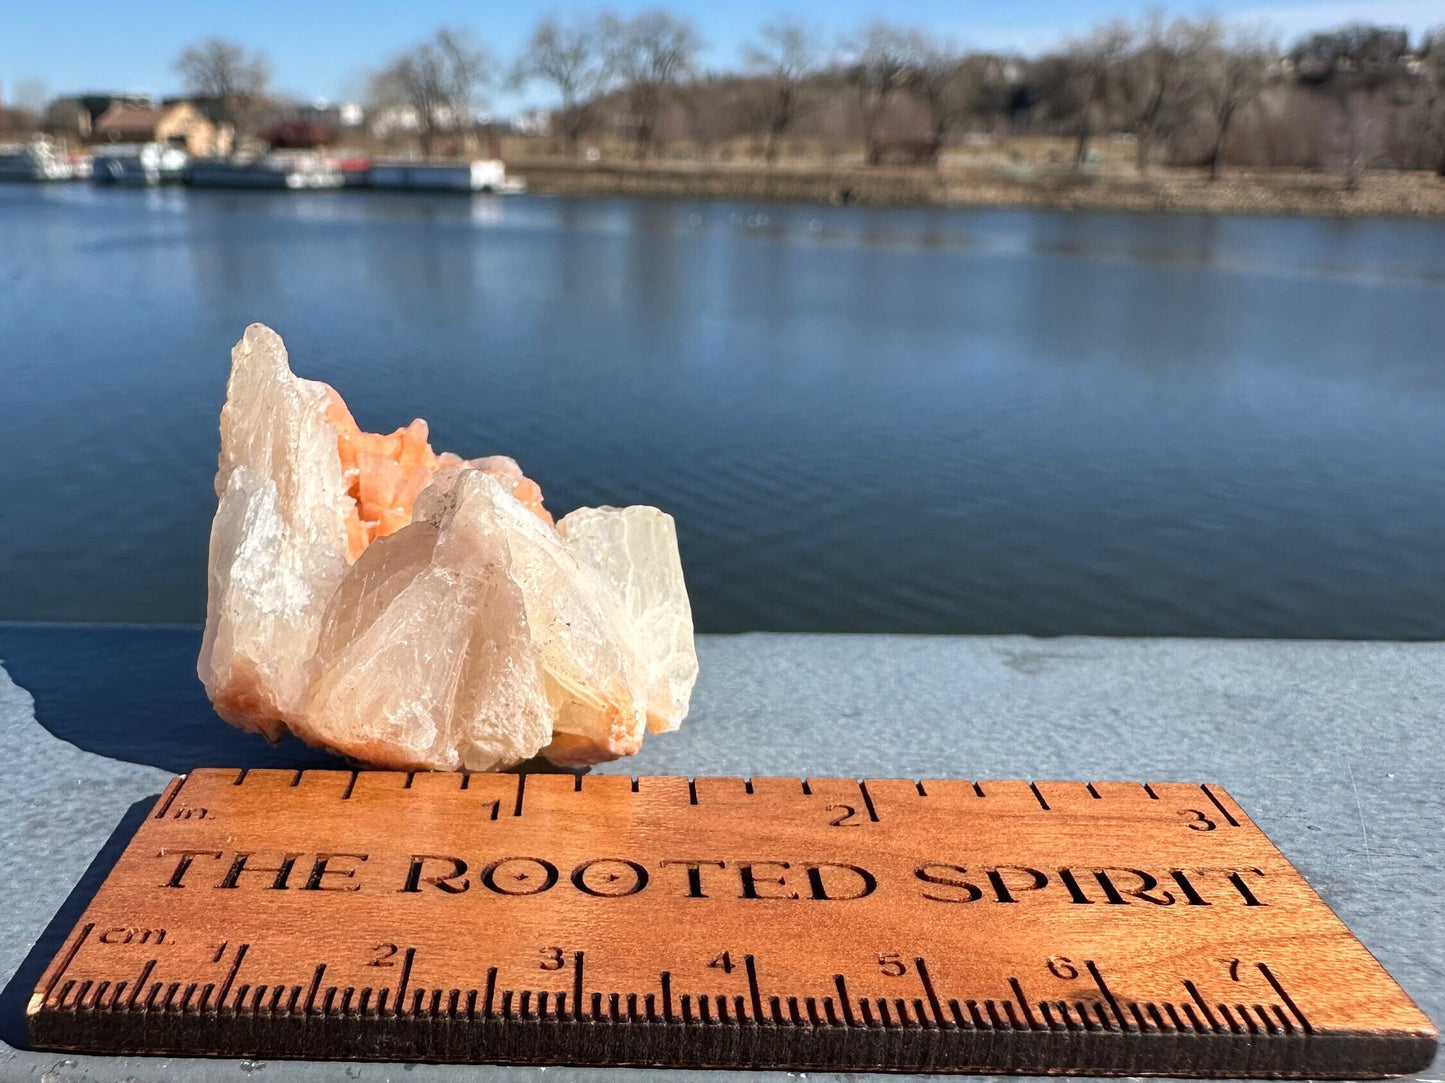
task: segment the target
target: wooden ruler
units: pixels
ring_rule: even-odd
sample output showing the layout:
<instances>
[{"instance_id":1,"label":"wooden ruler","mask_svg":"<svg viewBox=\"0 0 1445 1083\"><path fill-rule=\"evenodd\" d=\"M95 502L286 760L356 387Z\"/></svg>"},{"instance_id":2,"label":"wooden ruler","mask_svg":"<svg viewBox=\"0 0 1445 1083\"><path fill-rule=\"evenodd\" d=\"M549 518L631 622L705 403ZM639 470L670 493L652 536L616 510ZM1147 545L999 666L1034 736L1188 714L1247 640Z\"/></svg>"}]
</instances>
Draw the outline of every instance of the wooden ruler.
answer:
<instances>
[{"instance_id":1,"label":"wooden ruler","mask_svg":"<svg viewBox=\"0 0 1445 1083\"><path fill-rule=\"evenodd\" d=\"M106 1052L545 1063L1174 1075L1377 1076L1421 1070L1435 1055L1435 1028L1222 789L1190 784L708 778L199 770L170 784L44 975L28 1009L31 1036L38 1047Z\"/></svg>"}]
</instances>

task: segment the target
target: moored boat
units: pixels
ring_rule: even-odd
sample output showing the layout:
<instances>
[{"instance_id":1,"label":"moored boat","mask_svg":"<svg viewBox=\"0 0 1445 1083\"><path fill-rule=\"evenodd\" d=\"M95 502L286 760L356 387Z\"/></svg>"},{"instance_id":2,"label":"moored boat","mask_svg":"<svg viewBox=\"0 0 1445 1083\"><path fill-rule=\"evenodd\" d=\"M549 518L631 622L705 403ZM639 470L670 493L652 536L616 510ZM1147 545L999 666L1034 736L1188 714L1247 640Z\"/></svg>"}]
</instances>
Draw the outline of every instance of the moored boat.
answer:
<instances>
[{"instance_id":1,"label":"moored boat","mask_svg":"<svg viewBox=\"0 0 1445 1083\"><path fill-rule=\"evenodd\" d=\"M525 181L507 177L504 163L496 158L467 161L393 160L373 160L367 174L370 187L380 190L446 191L506 194L525 191Z\"/></svg>"},{"instance_id":2,"label":"moored boat","mask_svg":"<svg viewBox=\"0 0 1445 1083\"><path fill-rule=\"evenodd\" d=\"M91 178L95 183L146 186L178 182L183 179L190 157L183 149L156 142L129 144L115 144L95 149L92 155Z\"/></svg>"},{"instance_id":3,"label":"moored boat","mask_svg":"<svg viewBox=\"0 0 1445 1083\"><path fill-rule=\"evenodd\" d=\"M343 186L343 173L327 160L318 155L304 152L271 154L247 160L219 159L197 159L192 161L186 175L187 184L196 187L268 189L297 191L335 189Z\"/></svg>"},{"instance_id":4,"label":"moored boat","mask_svg":"<svg viewBox=\"0 0 1445 1083\"><path fill-rule=\"evenodd\" d=\"M63 145L45 136L38 136L26 142L20 143L0 144L0 180L7 181L34 182L67 181L75 177L75 167L66 154Z\"/></svg>"}]
</instances>

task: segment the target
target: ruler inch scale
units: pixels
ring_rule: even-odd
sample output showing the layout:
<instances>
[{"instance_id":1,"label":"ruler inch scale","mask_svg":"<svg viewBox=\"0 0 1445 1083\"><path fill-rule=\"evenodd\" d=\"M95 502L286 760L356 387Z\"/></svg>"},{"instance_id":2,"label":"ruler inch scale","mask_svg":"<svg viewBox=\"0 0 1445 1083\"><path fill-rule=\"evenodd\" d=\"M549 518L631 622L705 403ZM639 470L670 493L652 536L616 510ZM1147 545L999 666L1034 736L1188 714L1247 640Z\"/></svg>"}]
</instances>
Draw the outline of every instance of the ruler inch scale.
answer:
<instances>
[{"instance_id":1,"label":"ruler inch scale","mask_svg":"<svg viewBox=\"0 0 1445 1083\"><path fill-rule=\"evenodd\" d=\"M1223 789L1209 784L794 778L713 778L199 769L169 784L43 975L27 1010L36 1047L84 1052L458 1062L1061 1074L1353 1078L1406 1074L1427 1067L1437 1050L1434 1026Z\"/></svg>"}]
</instances>

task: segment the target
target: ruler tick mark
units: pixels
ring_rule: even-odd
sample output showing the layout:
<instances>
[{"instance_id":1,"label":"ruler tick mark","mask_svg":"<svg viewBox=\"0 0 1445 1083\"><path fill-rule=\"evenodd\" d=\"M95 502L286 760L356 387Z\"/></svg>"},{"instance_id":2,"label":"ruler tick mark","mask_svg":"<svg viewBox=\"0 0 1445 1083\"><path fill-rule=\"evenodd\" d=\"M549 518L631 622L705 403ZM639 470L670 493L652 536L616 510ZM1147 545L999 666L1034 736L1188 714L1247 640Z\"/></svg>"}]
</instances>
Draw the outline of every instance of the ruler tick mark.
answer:
<instances>
[{"instance_id":1,"label":"ruler tick mark","mask_svg":"<svg viewBox=\"0 0 1445 1083\"><path fill-rule=\"evenodd\" d=\"M1131 1029L1119 1007L1117 999L1109 988L1097 966L1093 960L1086 960L1085 965L1086 970L1104 998L1116 1020L1120 1029L1126 1032Z\"/></svg>"},{"instance_id":2,"label":"ruler tick mark","mask_svg":"<svg viewBox=\"0 0 1445 1083\"><path fill-rule=\"evenodd\" d=\"M1027 1026L1031 1029L1036 1029L1038 1024L1017 977L1011 976L1009 980L1009 985L1014 994Z\"/></svg>"},{"instance_id":3,"label":"ruler tick mark","mask_svg":"<svg viewBox=\"0 0 1445 1083\"><path fill-rule=\"evenodd\" d=\"M182 775L173 780L162 797L154 816L158 820L164 819L171 805L180 792L187 779L188 775Z\"/></svg>"},{"instance_id":4,"label":"ruler tick mark","mask_svg":"<svg viewBox=\"0 0 1445 1083\"><path fill-rule=\"evenodd\" d=\"M140 974L131 990L126 1006L127 1011L133 1010L153 970L157 963L157 959L150 959L144 965Z\"/></svg>"},{"instance_id":5,"label":"ruler tick mark","mask_svg":"<svg viewBox=\"0 0 1445 1083\"><path fill-rule=\"evenodd\" d=\"M1029 788L1043 811L1050 811L1050 806L1040 791L1036 782L1029 782Z\"/></svg>"},{"instance_id":6,"label":"ruler tick mark","mask_svg":"<svg viewBox=\"0 0 1445 1083\"><path fill-rule=\"evenodd\" d=\"M1309 1021L1267 965L1259 962L1258 969L1285 1005L1298 1020L1305 1034L1313 1034L1313 1028Z\"/></svg>"},{"instance_id":7,"label":"ruler tick mark","mask_svg":"<svg viewBox=\"0 0 1445 1083\"><path fill-rule=\"evenodd\" d=\"M493 1017L495 988L498 971L496 967L490 967L487 973L484 995L483 1016L488 1019Z\"/></svg>"},{"instance_id":8,"label":"ruler tick mark","mask_svg":"<svg viewBox=\"0 0 1445 1083\"><path fill-rule=\"evenodd\" d=\"M83 943L87 940L94 928L94 923L87 923L82 929L80 934L72 943L63 955L59 966L47 983L44 989L43 1000L48 1000L51 992L59 979L70 966Z\"/></svg>"},{"instance_id":9,"label":"ruler tick mark","mask_svg":"<svg viewBox=\"0 0 1445 1083\"><path fill-rule=\"evenodd\" d=\"M1218 1032L1223 1029L1203 998L1192 980L1186 979L1182 983L1193 1001L1199 1008L1211 1029Z\"/></svg>"},{"instance_id":10,"label":"ruler tick mark","mask_svg":"<svg viewBox=\"0 0 1445 1083\"><path fill-rule=\"evenodd\" d=\"M1220 801L1207 784L1201 784L1200 789L1205 795L1214 805L1223 816L1227 823L1232 827L1239 827L1240 825L1238 821Z\"/></svg>"},{"instance_id":11,"label":"ruler tick mark","mask_svg":"<svg viewBox=\"0 0 1445 1083\"><path fill-rule=\"evenodd\" d=\"M1176 1031L1182 1033L1193 1028L1186 1025L1181 1017L1174 1004L1167 1002L1162 1005L1165 1012L1170 1018L1172 1024Z\"/></svg>"},{"instance_id":12,"label":"ruler tick mark","mask_svg":"<svg viewBox=\"0 0 1445 1083\"><path fill-rule=\"evenodd\" d=\"M305 998L303 1010L304 1014L309 1015L314 1012L314 1002L326 969L326 964L322 963L317 965L313 974L312 981Z\"/></svg>"},{"instance_id":13,"label":"ruler tick mark","mask_svg":"<svg viewBox=\"0 0 1445 1083\"><path fill-rule=\"evenodd\" d=\"M763 1022L763 1010L759 983L756 968L755 958L751 953L744 956L745 969L748 982L753 1017L753 1021L759 1023Z\"/></svg>"},{"instance_id":14,"label":"ruler tick mark","mask_svg":"<svg viewBox=\"0 0 1445 1083\"><path fill-rule=\"evenodd\" d=\"M858 783L860 794L871 822L878 823L879 819L865 781L859 779Z\"/></svg>"},{"instance_id":15,"label":"ruler tick mark","mask_svg":"<svg viewBox=\"0 0 1445 1083\"><path fill-rule=\"evenodd\" d=\"M572 1016L574 1020L580 1022L582 1018L584 953L579 951L574 953L573 995Z\"/></svg>"},{"instance_id":16,"label":"ruler tick mark","mask_svg":"<svg viewBox=\"0 0 1445 1083\"><path fill-rule=\"evenodd\" d=\"M220 987L220 991L216 1003L216 1010L224 1009L227 995L239 971L249 946L245 944L240 944L237 949L236 955L228 972Z\"/></svg>"},{"instance_id":17,"label":"ruler tick mark","mask_svg":"<svg viewBox=\"0 0 1445 1083\"><path fill-rule=\"evenodd\" d=\"M513 813L513 817L521 817L523 809L526 776L525 772L517 775L517 783L515 803Z\"/></svg>"},{"instance_id":18,"label":"ruler tick mark","mask_svg":"<svg viewBox=\"0 0 1445 1083\"><path fill-rule=\"evenodd\" d=\"M346 801L351 799L358 777L359 772L353 769L342 794L342 800Z\"/></svg>"},{"instance_id":19,"label":"ruler tick mark","mask_svg":"<svg viewBox=\"0 0 1445 1083\"><path fill-rule=\"evenodd\" d=\"M395 1011L400 1012L404 1011L404 996L409 980L416 952L414 947L408 947L405 953L402 970L400 975L398 987L395 996Z\"/></svg>"},{"instance_id":20,"label":"ruler tick mark","mask_svg":"<svg viewBox=\"0 0 1445 1083\"><path fill-rule=\"evenodd\" d=\"M1255 1013L1260 1019L1267 1033L1272 1035L1277 1033L1278 1029L1269 1015L1269 1014L1261 1004L1255 1004L1254 1009Z\"/></svg>"},{"instance_id":21,"label":"ruler tick mark","mask_svg":"<svg viewBox=\"0 0 1445 1083\"><path fill-rule=\"evenodd\" d=\"M918 956L915 960L915 966L933 1014L935 1022L940 1026L947 1026L940 1004L939 998L935 989L924 958Z\"/></svg>"},{"instance_id":22,"label":"ruler tick mark","mask_svg":"<svg viewBox=\"0 0 1445 1083\"><path fill-rule=\"evenodd\" d=\"M940 1023L920 998L914 998L909 1006L914 1014L917 1025L929 1029L935 1029Z\"/></svg>"},{"instance_id":23,"label":"ruler tick mark","mask_svg":"<svg viewBox=\"0 0 1445 1083\"><path fill-rule=\"evenodd\" d=\"M853 1011L853 1002L847 990L845 977L841 974L835 974L834 978L839 998L840 1007L843 1014L846 1025L851 1027L859 1025ZM866 1000L864 1003L866 1011Z\"/></svg>"}]
</instances>

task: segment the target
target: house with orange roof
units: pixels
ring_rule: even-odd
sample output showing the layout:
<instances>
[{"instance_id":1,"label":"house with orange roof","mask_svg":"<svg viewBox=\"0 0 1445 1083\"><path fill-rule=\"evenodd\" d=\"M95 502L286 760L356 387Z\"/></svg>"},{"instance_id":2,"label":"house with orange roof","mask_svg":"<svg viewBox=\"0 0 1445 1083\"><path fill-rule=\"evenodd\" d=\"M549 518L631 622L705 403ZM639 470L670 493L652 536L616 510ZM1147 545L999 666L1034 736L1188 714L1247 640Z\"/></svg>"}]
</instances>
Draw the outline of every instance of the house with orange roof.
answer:
<instances>
[{"instance_id":1,"label":"house with orange roof","mask_svg":"<svg viewBox=\"0 0 1445 1083\"><path fill-rule=\"evenodd\" d=\"M214 122L189 102L179 102L156 105L145 105L116 100L99 118L94 125L94 138L98 141L137 143L155 142L181 148L196 157L220 156L230 153L232 139L231 126Z\"/></svg>"}]
</instances>

